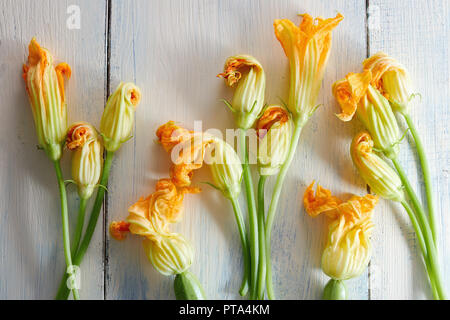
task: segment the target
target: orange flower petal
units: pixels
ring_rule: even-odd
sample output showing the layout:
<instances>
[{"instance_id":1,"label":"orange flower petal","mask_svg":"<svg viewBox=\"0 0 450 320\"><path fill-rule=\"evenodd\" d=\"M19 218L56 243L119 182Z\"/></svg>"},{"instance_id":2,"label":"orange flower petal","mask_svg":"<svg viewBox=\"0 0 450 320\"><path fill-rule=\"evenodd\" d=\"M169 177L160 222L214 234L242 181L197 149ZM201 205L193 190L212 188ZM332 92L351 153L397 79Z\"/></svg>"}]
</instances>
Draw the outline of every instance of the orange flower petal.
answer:
<instances>
[{"instance_id":1,"label":"orange flower petal","mask_svg":"<svg viewBox=\"0 0 450 320\"><path fill-rule=\"evenodd\" d=\"M385 73L392 70L397 70L401 72L406 72L404 68L398 61L393 58L382 52L379 52L363 61L363 68L366 69L371 70L372 74L372 78L371 85L381 92L382 94L386 96L386 92L384 91L382 78Z\"/></svg>"},{"instance_id":2,"label":"orange flower petal","mask_svg":"<svg viewBox=\"0 0 450 320\"><path fill-rule=\"evenodd\" d=\"M70 66L66 63L59 63L55 68L56 73L57 75L59 88L61 96L62 101L64 104L65 99L64 80L64 75L68 80L71 76L71 70Z\"/></svg>"},{"instance_id":3,"label":"orange flower petal","mask_svg":"<svg viewBox=\"0 0 450 320\"><path fill-rule=\"evenodd\" d=\"M343 121L350 121L353 117L357 109L357 106L360 100L364 97L366 93L371 80L371 74L370 70L366 70L361 73L349 73L346 78L337 82L333 84L332 90L333 94L337 100L341 108L341 113L336 116Z\"/></svg>"},{"instance_id":4,"label":"orange flower petal","mask_svg":"<svg viewBox=\"0 0 450 320\"><path fill-rule=\"evenodd\" d=\"M122 221L112 221L109 228L110 235L115 239L118 240L123 240L125 239L127 234L130 230L129 229L130 224L128 222Z\"/></svg>"},{"instance_id":5,"label":"orange flower petal","mask_svg":"<svg viewBox=\"0 0 450 320\"><path fill-rule=\"evenodd\" d=\"M74 124L69 128L66 140L66 145L69 150L74 150L79 147L83 146L89 138L96 134L93 130L94 130L90 125L83 122L79 122Z\"/></svg>"},{"instance_id":6,"label":"orange flower petal","mask_svg":"<svg viewBox=\"0 0 450 320\"><path fill-rule=\"evenodd\" d=\"M226 60L223 73L219 73L216 77L222 77L226 80L227 84L231 87L232 86L239 81L242 75L241 70L245 68L255 67L259 69L262 69L261 65L253 58L249 56L243 55L235 56L230 57Z\"/></svg>"},{"instance_id":7,"label":"orange flower petal","mask_svg":"<svg viewBox=\"0 0 450 320\"><path fill-rule=\"evenodd\" d=\"M170 152L174 146L181 142L185 141L191 138L192 132L177 125L176 125L174 121L170 121L165 124L159 127L156 132L156 137L157 135L159 141L165 150L166 152Z\"/></svg>"},{"instance_id":8,"label":"orange flower petal","mask_svg":"<svg viewBox=\"0 0 450 320\"><path fill-rule=\"evenodd\" d=\"M320 214L325 213L330 217L335 217L335 215L332 211L338 207L338 205L342 203L340 199L332 195L330 191L318 185L315 195L313 188L316 181L313 181L306 190L304 194L303 200L305 208L307 212L310 216L315 217Z\"/></svg>"},{"instance_id":9,"label":"orange flower petal","mask_svg":"<svg viewBox=\"0 0 450 320\"><path fill-rule=\"evenodd\" d=\"M129 228L132 233L143 236L151 240L157 241L161 236L170 234L169 228L169 224L174 223L180 220L183 212L183 201L185 193L196 193L201 191L197 188L183 188L177 189L174 183L169 179L161 179L157 182L155 192L146 198L142 198L128 209L129 213L127 220L130 224Z\"/></svg>"},{"instance_id":10,"label":"orange flower petal","mask_svg":"<svg viewBox=\"0 0 450 320\"><path fill-rule=\"evenodd\" d=\"M289 120L289 116L288 111L281 107L276 106L274 107L270 107L266 109L262 115L258 120L256 127L259 138L263 138L266 133L268 132L272 125L278 122L281 124L285 123Z\"/></svg>"}]
</instances>

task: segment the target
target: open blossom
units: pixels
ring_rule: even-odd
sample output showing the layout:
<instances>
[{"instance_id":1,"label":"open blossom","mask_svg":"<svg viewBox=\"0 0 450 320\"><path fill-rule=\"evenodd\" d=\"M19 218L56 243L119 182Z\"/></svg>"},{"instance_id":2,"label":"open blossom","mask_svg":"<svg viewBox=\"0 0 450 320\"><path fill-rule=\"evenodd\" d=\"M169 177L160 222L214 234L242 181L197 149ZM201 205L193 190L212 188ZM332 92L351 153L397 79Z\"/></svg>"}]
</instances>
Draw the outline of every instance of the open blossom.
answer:
<instances>
[{"instance_id":1,"label":"open blossom","mask_svg":"<svg viewBox=\"0 0 450 320\"><path fill-rule=\"evenodd\" d=\"M61 158L62 152L62 143L64 142L67 130L67 108L65 99L64 82L64 76L69 78L71 74L71 68L65 63L60 63L55 67L53 64L53 57L49 51L41 47L34 37L29 44L29 51L28 62L23 67L23 77L26 84L26 88L31 106L39 144L45 151L51 160L55 161Z\"/></svg>"},{"instance_id":2,"label":"open blossom","mask_svg":"<svg viewBox=\"0 0 450 320\"><path fill-rule=\"evenodd\" d=\"M186 193L196 193L200 191L196 188L177 188L170 179L162 179L157 182L155 192L146 198L142 198L128 209L129 214L125 222L112 222L110 226L110 234L119 240L125 239L125 235L128 231L134 234L139 235L144 237L144 248L149 259L155 268L164 275L171 275L181 273L188 269L192 262L193 258L193 249L187 240L179 234L170 231L170 224L176 223L181 219L183 211L183 198Z\"/></svg>"},{"instance_id":3,"label":"open blossom","mask_svg":"<svg viewBox=\"0 0 450 320\"><path fill-rule=\"evenodd\" d=\"M373 76L372 85L377 89L388 99L395 110L403 113L408 112L408 104L413 94L411 81L409 75L404 66L395 59L382 52L378 52L364 61L363 64L364 69L371 70Z\"/></svg>"},{"instance_id":4,"label":"open blossom","mask_svg":"<svg viewBox=\"0 0 450 320\"><path fill-rule=\"evenodd\" d=\"M316 109L316 102L327 63L331 47L331 32L339 23L343 18L342 14L337 14L335 18L324 19L320 17L313 19L309 14L302 14L303 19L299 27L288 19L274 20L275 35L282 45L285 53L289 60L290 68L290 86L288 107L293 115L295 121L306 122Z\"/></svg>"},{"instance_id":5,"label":"open blossom","mask_svg":"<svg viewBox=\"0 0 450 320\"><path fill-rule=\"evenodd\" d=\"M333 84L332 91L341 108L342 112L337 115L340 120L347 121L351 120L355 112L371 134L375 143L375 147L381 150L387 156L391 158L396 157L399 151L398 143L400 139L400 131L395 116L387 99L377 90L370 84L372 80L372 75L370 70L366 70L361 73L349 73L345 79L340 80Z\"/></svg>"},{"instance_id":6,"label":"open blossom","mask_svg":"<svg viewBox=\"0 0 450 320\"><path fill-rule=\"evenodd\" d=\"M322 268L325 273L332 278L338 280L345 280L359 276L367 266L370 260L372 251L370 240L371 232L373 227L372 218L372 211L378 200L377 197L369 194L363 197L355 196L351 197L348 201L343 201L333 196L330 191L318 186L315 197L313 189L314 181L307 189L304 196L304 203L307 213L314 217L321 213L325 213L330 219L329 230L326 246L322 255Z\"/></svg>"},{"instance_id":7,"label":"open blossom","mask_svg":"<svg viewBox=\"0 0 450 320\"><path fill-rule=\"evenodd\" d=\"M350 151L353 162L364 180L376 194L384 198L399 202L405 199L404 198L403 186L399 176L383 159L373 152L373 147L374 143L368 132L361 132L355 136L352 142Z\"/></svg>"},{"instance_id":8,"label":"open blossom","mask_svg":"<svg viewBox=\"0 0 450 320\"><path fill-rule=\"evenodd\" d=\"M72 160L72 177L77 185L79 194L81 198L86 199L90 198L95 188L99 182L103 164L103 147L96 130L93 126L85 122L79 122L71 125L68 131L66 141L66 145L69 150L73 151Z\"/></svg>"},{"instance_id":9,"label":"open blossom","mask_svg":"<svg viewBox=\"0 0 450 320\"><path fill-rule=\"evenodd\" d=\"M261 175L273 175L277 173L286 160L288 154L294 126L291 116L287 110L280 106L270 106L265 109L263 114L257 121L256 128L259 139L258 144L258 154L257 158L258 162L258 168Z\"/></svg>"},{"instance_id":10,"label":"open blossom","mask_svg":"<svg viewBox=\"0 0 450 320\"><path fill-rule=\"evenodd\" d=\"M109 97L101 119L100 131L103 137L106 150L109 151L116 151L121 145L124 142L131 138L134 122L134 118L135 110L140 101L141 97L140 89L132 83L125 83L121 82L113 94Z\"/></svg>"},{"instance_id":11,"label":"open blossom","mask_svg":"<svg viewBox=\"0 0 450 320\"><path fill-rule=\"evenodd\" d=\"M264 70L261 65L254 57L247 55L236 55L228 58L225 63L224 72L217 75L224 78L227 84L231 87L237 84L231 104L238 128L247 129L253 126L261 111L264 105L264 100L266 81Z\"/></svg>"}]
</instances>

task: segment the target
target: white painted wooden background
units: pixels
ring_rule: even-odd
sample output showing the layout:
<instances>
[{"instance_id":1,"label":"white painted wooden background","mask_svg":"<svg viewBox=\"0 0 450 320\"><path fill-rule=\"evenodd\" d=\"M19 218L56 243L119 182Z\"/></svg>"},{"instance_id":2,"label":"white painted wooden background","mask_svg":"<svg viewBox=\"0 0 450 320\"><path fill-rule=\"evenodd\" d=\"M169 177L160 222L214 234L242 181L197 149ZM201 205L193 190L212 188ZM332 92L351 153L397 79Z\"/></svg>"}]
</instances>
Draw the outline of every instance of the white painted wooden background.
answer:
<instances>
[{"instance_id":1,"label":"white painted wooden background","mask_svg":"<svg viewBox=\"0 0 450 320\"><path fill-rule=\"evenodd\" d=\"M267 103L276 103L287 98L288 74L287 60L273 32L272 21L277 18L288 18L299 23L298 12L329 17L341 12L345 18L333 33L333 46L319 101L322 105L306 126L281 199L273 233L274 285L280 299L319 299L327 278L320 270L320 258L326 235L325 218L312 219L305 214L301 199L306 186L314 179L337 194L366 193L365 185L352 166L348 151L351 138L361 128L357 121L342 123L334 116L337 106L331 94L331 84L351 71L360 71L363 58L380 50L397 57L408 67L423 100L412 108L412 114L426 146L431 168L441 235L440 247L446 286L450 290L449 179L450 172L449 93L449 28L450 8L448 0L410 1L355 0L351 1L281 0L203 0L103 1L75 0L53 1L1 0L0 9L0 299L50 299L54 297L64 264L58 197L53 168L43 152L36 150L37 140L21 74L21 67L27 56L27 45L33 36L53 53L58 61L66 61L72 66L73 76L67 83L69 122L84 120L98 125L108 92L112 92L120 81L134 81L142 90L142 101L137 111L134 138L120 149L114 160L105 207L90 248L82 265L82 299L173 299L172 280L157 273L146 258L139 238L131 236L124 242L110 240L106 227L111 220L125 219L129 205L153 191L156 179L168 176L169 158L160 146L154 143L156 127L169 120L176 120L192 128L195 120L203 120L203 129L216 128L223 130L233 127L232 115L218 99L231 97L232 93L217 76L229 54L250 53L260 60L267 74ZM187 195L185 202L185 218L175 227L192 241L197 253L192 270L204 284L208 297L215 299L238 299L237 291L241 278L241 249L237 230L229 203L213 189L204 186L201 195ZM354 299L422 299L430 297L415 239L408 220L400 207L382 200L375 210L374 253L368 270L360 277L347 283L350 297ZM407 142L402 147L401 160L414 184L419 188L423 180L416 175L415 157ZM74 4L80 7L81 29L67 29L68 7ZM69 187L69 208L74 213L78 203L75 188ZM202 169L194 175L197 183L209 179L208 170ZM65 174L69 179L70 156L63 158Z\"/></svg>"}]
</instances>

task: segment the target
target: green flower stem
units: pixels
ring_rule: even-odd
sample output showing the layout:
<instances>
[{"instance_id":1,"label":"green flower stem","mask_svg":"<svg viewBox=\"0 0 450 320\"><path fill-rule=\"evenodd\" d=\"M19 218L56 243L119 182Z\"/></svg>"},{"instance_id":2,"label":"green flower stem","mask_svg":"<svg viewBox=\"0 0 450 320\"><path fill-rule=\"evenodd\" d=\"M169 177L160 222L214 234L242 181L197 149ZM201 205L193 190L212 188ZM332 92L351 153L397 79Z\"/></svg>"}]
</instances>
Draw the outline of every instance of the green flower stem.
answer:
<instances>
[{"instance_id":1,"label":"green flower stem","mask_svg":"<svg viewBox=\"0 0 450 320\"><path fill-rule=\"evenodd\" d=\"M265 287L266 275L266 260L265 237L265 183L268 176L262 174L259 179L258 188L258 226L259 248L259 260L258 273L257 290L256 299L264 300Z\"/></svg>"},{"instance_id":2,"label":"green flower stem","mask_svg":"<svg viewBox=\"0 0 450 320\"><path fill-rule=\"evenodd\" d=\"M84 225L86 207L88 199L80 198L79 208L78 212L77 221L75 232L72 244L72 252L77 252L80 242Z\"/></svg>"},{"instance_id":3,"label":"green flower stem","mask_svg":"<svg viewBox=\"0 0 450 320\"><path fill-rule=\"evenodd\" d=\"M397 172L398 173L407 194L412 203L414 210L417 214L419 226L423 231L426 227L424 226L429 224L424 214L418 214L424 212L423 208L405 173L397 158L391 158L391 162L392 161Z\"/></svg>"},{"instance_id":4,"label":"green flower stem","mask_svg":"<svg viewBox=\"0 0 450 320\"><path fill-rule=\"evenodd\" d=\"M248 156L246 136L246 129L240 129L239 132L241 155L245 158L242 165L243 169L243 177L245 188L248 208L249 226L249 230L250 238L249 236L251 262L250 283L250 299L255 299L257 280L258 256L258 240L257 217L255 197L252 178L248 162Z\"/></svg>"},{"instance_id":5,"label":"green flower stem","mask_svg":"<svg viewBox=\"0 0 450 320\"><path fill-rule=\"evenodd\" d=\"M241 241L244 259L244 275L241 286L239 292L241 296L245 296L247 294L249 286L250 261L250 254L247 236L245 228L245 224L241 209L238 200L234 198L230 198L230 202L232 203L233 209L238 227Z\"/></svg>"},{"instance_id":6,"label":"green flower stem","mask_svg":"<svg viewBox=\"0 0 450 320\"><path fill-rule=\"evenodd\" d=\"M430 220L430 226L435 244L437 247L437 231L435 217L434 207L433 202L432 187L428 163L421 140L419 136L415 126L409 114L403 112L403 115L411 132L411 134L415 142L416 147L423 174L425 188L427 201Z\"/></svg>"},{"instance_id":7,"label":"green flower stem","mask_svg":"<svg viewBox=\"0 0 450 320\"><path fill-rule=\"evenodd\" d=\"M68 210L67 199L65 185L59 160L55 160L54 163L55 170L58 182L60 196L61 206L62 225L63 235L63 239L65 259L67 271L73 266L71 253L70 242L69 227ZM78 291L75 287L74 289L72 289L73 296L75 300L79 300L79 295ZM65 271L65 276L67 277L68 273ZM68 295L70 292L68 289Z\"/></svg>"},{"instance_id":8,"label":"green flower stem","mask_svg":"<svg viewBox=\"0 0 450 320\"><path fill-rule=\"evenodd\" d=\"M416 195L410 184L408 179L397 159L393 157L392 161L398 173L408 195L413 204L414 210L418 218L419 225L422 231L424 241L430 263L430 267L434 276L436 288L438 294L441 299L445 299L445 291L442 285L441 276L439 267L436 247L433 238L430 226L427 219L424 211L418 200Z\"/></svg>"},{"instance_id":9,"label":"green flower stem","mask_svg":"<svg viewBox=\"0 0 450 320\"><path fill-rule=\"evenodd\" d=\"M80 265L83 258L88 248L94 232L103 202L105 192L105 188L98 188L94 204L91 213L89 221L82 241L73 259L75 265ZM101 185L106 186L108 182L109 174L112 162L114 156L114 152L107 151L101 178L100 183ZM59 287L56 299L68 299L68 289L66 283L67 275L64 275Z\"/></svg>"},{"instance_id":10,"label":"green flower stem","mask_svg":"<svg viewBox=\"0 0 450 320\"><path fill-rule=\"evenodd\" d=\"M408 215L410 219L418 239L424 261L426 266L427 274L428 274L434 298L437 300L439 299L439 295L436 288L435 280L434 275L431 269L430 263L424 239L420 228L415 215L412 209L404 199L401 203Z\"/></svg>"},{"instance_id":11,"label":"green flower stem","mask_svg":"<svg viewBox=\"0 0 450 320\"><path fill-rule=\"evenodd\" d=\"M266 237L266 267L267 271L266 278L267 292L269 299L275 299L275 296L272 283L271 252L271 232L279 198L281 193L282 186L288 170L292 162L298 143L299 139L303 126L304 122L296 122L295 129L292 137L289 151L288 156L279 173L277 179L273 192L267 216L265 229Z\"/></svg>"}]
</instances>

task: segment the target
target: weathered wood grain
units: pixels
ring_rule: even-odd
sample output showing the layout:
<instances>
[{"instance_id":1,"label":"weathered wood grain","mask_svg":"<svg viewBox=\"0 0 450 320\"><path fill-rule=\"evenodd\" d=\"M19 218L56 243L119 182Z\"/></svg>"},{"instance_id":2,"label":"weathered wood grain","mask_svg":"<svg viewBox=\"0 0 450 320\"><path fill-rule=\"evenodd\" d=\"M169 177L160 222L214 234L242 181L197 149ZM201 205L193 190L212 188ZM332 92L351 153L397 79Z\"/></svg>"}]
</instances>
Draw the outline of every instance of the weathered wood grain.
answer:
<instances>
[{"instance_id":1,"label":"weathered wood grain","mask_svg":"<svg viewBox=\"0 0 450 320\"><path fill-rule=\"evenodd\" d=\"M72 68L73 75L66 86L69 122L85 120L98 125L104 105L105 65L105 1L18 1L7 0L0 3L0 95L1 99L0 136L0 195L0 299L52 299L56 293L58 284L65 268L62 240L60 208L56 179L53 166L42 151L36 150L37 141L34 124L23 81L21 68L28 55L28 44L33 36L53 53L56 61L66 61ZM82 266L82 280L81 297L86 299L103 298L103 225L99 225L86 258ZM66 26L68 6L74 4L80 6L81 20L81 29L69 30ZM68 186L70 218L75 219L78 202L74 186ZM70 156L67 151L63 160L64 179L70 179Z\"/></svg>"},{"instance_id":2,"label":"weathered wood grain","mask_svg":"<svg viewBox=\"0 0 450 320\"><path fill-rule=\"evenodd\" d=\"M450 223L448 214L449 204L449 162L450 140L448 126L450 115L448 104L449 100L449 45L450 39L448 18L450 14L449 2L445 0L421 1L389 1L369 0L369 12L372 16L369 20L369 41L370 55L382 50L395 57L407 67L415 84L416 91L422 95L421 102L417 101L411 108L411 115L419 131L427 152L432 178L436 213L439 214L441 260L447 289L450 283L450 237L448 230ZM370 279L372 299L415 299L432 298L420 258L420 250L407 217L401 207L385 203L377 209L376 218L377 231L374 238L375 250L371 265L371 275ZM417 192L423 185L422 176L416 174L417 170L415 153L410 147L412 140L402 143L400 160Z\"/></svg>"},{"instance_id":3,"label":"weathered wood grain","mask_svg":"<svg viewBox=\"0 0 450 320\"><path fill-rule=\"evenodd\" d=\"M320 258L326 235L326 218L311 219L304 211L301 198L306 187L313 179L339 195L366 193L365 185L354 169L348 153L351 138L361 127L357 120L342 124L334 115L338 107L331 94L331 84L349 72L361 70L361 61L369 54L382 50L396 57L408 67L423 100L413 106L412 113L428 152L441 234L440 250L447 288L450 281L450 245L448 209L449 205L449 162L450 138L447 125L450 119L448 104L449 96L449 3L445 0L419 1L391 1L379 0L335 1L179 0L29 1L5 0L0 4L0 96L2 100L0 128L0 299L53 299L64 264L57 188L52 166L43 153L35 148L37 140L21 74L21 66L26 58L28 41L34 36L53 53L58 61L66 61L72 66L73 76L67 83L69 121L87 120L98 126L108 89L112 92L120 81L134 81L142 89L143 99L137 111L134 137L116 153L108 189L105 221L99 220L96 233L82 267L82 299L173 299L172 280L157 273L145 256L140 239L132 236L122 243L109 239L105 225L127 216L127 208L139 198L153 192L156 180L168 176L169 158L158 144L154 144L156 127L169 120L175 120L192 129L196 120L202 120L203 129L216 128L223 132L234 125L232 116L219 99L232 97L232 93L216 75L229 55L241 53L253 54L263 64L267 77L267 102L272 104L287 100L288 76L287 60L273 33L272 21L276 18L287 18L300 23L296 13L306 13L328 17L340 12L346 17L333 33L333 47L318 102L321 106L303 131L301 141L281 198L273 233L274 284L279 299L319 299L327 278L320 269ZM194 182L203 188L202 194L185 196L185 218L174 228L191 240L197 252L192 270L204 284L208 297L215 299L239 298L237 291L241 279L242 259L239 237L229 203L219 193L200 182L210 180L209 170L205 167L195 174ZM419 250L407 218L400 207L381 201L375 212L374 254L367 272L347 285L351 299L414 299L431 298L419 256ZM416 159L406 140L402 146L401 161L417 189L423 184L421 176L416 176ZM73 4L80 6L81 29L70 30L66 27L67 7ZM77 200L75 188L69 186L69 208L75 217ZM67 153L63 160L65 176L69 178L70 158ZM270 181L267 192L269 196L274 181ZM110 8L109 25L107 20L108 4Z\"/></svg>"},{"instance_id":4,"label":"weathered wood grain","mask_svg":"<svg viewBox=\"0 0 450 320\"><path fill-rule=\"evenodd\" d=\"M231 97L232 92L226 88L222 80L216 78L228 56L240 53L252 54L261 61L267 74L267 103L280 103L280 98L286 101L288 73L287 60L273 32L273 20L277 18L290 18L297 23L301 21L297 14L307 12L313 15L334 16L339 10L346 18L333 34L333 48L324 81L324 88L318 102L323 104L304 131L301 143L283 192L273 234L274 283L279 299L309 299L320 298L326 278L319 268L326 232L324 219L312 219L306 216L301 199L306 186L314 179L339 194L350 192L364 194L365 188L352 167L348 152L349 142L355 127L341 124L334 115L336 106L331 94L331 83L357 67L366 54L365 1L336 1L331 5L324 2L308 1L112 1L111 28L111 78L112 90L120 80L135 81L142 89L143 99L137 111L135 137L118 152L109 186L108 209L108 221L126 218L127 208L139 198L153 192L156 179L168 176L169 158L160 146L154 143L156 127L169 120L176 120L193 129L195 120L203 120L203 129L216 128L222 131L233 126L232 116L219 99ZM239 238L229 203L213 189L204 186L202 194L187 196L185 217L176 228L192 241L196 250L196 258L192 269L204 284L208 297L215 299L238 298L237 291L241 278L241 255ZM172 280L157 273L146 258L139 239L132 237L123 242L109 241L106 293L106 299L154 299L173 298ZM348 284L351 298L368 298L368 279L366 274ZM195 183L211 180L207 169L196 172Z\"/></svg>"}]
</instances>

